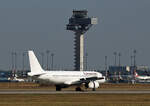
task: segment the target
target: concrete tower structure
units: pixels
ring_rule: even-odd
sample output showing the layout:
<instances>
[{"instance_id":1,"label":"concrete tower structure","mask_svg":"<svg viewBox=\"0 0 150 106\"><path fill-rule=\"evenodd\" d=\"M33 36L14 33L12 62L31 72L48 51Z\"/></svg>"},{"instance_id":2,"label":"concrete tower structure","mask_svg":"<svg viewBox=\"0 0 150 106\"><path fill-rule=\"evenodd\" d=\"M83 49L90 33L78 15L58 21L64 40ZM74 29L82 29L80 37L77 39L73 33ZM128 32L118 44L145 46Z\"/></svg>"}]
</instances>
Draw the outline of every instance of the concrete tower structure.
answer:
<instances>
[{"instance_id":1,"label":"concrete tower structure","mask_svg":"<svg viewBox=\"0 0 150 106\"><path fill-rule=\"evenodd\" d=\"M97 18L91 18L87 16L88 11L86 10L73 10L73 14L71 18L69 20L69 24L67 24L67 28L65 29L75 32L75 38L74 42L75 48L74 47L75 51L75 67L74 65L75 69L73 70L80 71L78 70L83 71L84 69L84 35L83 35L93 24L97 24Z\"/></svg>"}]
</instances>

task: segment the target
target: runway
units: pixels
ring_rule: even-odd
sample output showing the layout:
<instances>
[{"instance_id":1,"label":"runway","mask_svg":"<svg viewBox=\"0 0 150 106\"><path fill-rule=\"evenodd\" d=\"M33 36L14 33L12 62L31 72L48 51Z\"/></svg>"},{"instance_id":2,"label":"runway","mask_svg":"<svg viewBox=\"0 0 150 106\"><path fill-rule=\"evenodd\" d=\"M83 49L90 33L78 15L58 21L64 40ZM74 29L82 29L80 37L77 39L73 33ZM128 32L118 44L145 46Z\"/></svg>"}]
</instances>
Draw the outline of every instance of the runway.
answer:
<instances>
[{"instance_id":1,"label":"runway","mask_svg":"<svg viewBox=\"0 0 150 106\"><path fill-rule=\"evenodd\" d=\"M150 94L150 91L148 90L106 90L92 91L59 91L45 90L0 90L0 94Z\"/></svg>"}]
</instances>

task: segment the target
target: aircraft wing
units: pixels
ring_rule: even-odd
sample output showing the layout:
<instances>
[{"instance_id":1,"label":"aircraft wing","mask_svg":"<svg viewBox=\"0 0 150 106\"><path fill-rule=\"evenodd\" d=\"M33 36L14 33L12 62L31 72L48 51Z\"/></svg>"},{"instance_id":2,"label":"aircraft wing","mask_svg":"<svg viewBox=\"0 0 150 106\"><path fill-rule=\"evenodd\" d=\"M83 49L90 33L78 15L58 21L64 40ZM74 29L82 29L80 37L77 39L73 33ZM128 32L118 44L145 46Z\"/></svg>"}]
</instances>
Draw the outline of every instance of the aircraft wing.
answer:
<instances>
[{"instance_id":1,"label":"aircraft wing","mask_svg":"<svg viewBox=\"0 0 150 106\"><path fill-rule=\"evenodd\" d=\"M71 85L78 84L87 83L91 81L100 80L105 78L103 77L99 78L95 77L91 77L87 78L75 79L68 81L65 82L66 85Z\"/></svg>"},{"instance_id":2,"label":"aircraft wing","mask_svg":"<svg viewBox=\"0 0 150 106\"><path fill-rule=\"evenodd\" d=\"M75 84L79 81L81 80L79 79L75 79L67 81L63 84L70 85Z\"/></svg>"},{"instance_id":3,"label":"aircraft wing","mask_svg":"<svg viewBox=\"0 0 150 106\"><path fill-rule=\"evenodd\" d=\"M91 77L87 78L83 78L79 80L81 81L78 82L83 83L87 83L87 82L99 80L104 79L104 77L99 77L101 78L95 77Z\"/></svg>"}]
</instances>

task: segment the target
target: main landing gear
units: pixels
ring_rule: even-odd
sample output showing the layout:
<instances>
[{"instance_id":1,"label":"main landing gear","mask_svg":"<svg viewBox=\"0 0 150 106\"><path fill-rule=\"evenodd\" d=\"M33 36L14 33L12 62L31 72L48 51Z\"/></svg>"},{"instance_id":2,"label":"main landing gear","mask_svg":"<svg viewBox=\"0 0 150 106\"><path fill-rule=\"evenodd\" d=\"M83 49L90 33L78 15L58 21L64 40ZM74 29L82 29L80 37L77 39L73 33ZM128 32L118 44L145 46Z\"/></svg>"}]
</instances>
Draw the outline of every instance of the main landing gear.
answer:
<instances>
[{"instance_id":1,"label":"main landing gear","mask_svg":"<svg viewBox=\"0 0 150 106\"><path fill-rule=\"evenodd\" d=\"M95 85L94 81L92 81L94 86L92 90L92 91L96 91Z\"/></svg>"},{"instance_id":2,"label":"main landing gear","mask_svg":"<svg viewBox=\"0 0 150 106\"><path fill-rule=\"evenodd\" d=\"M77 87L76 86L75 91L82 91L81 87Z\"/></svg>"},{"instance_id":3,"label":"main landing gear","mask_svg":"<svg viewBox=\"0 0 150 106\"><path fill-rule=\"evenodd\" d=\"M56 91L61 91L61 86L57 85L56 86Z\"/></svg>"},{"instance_id":4,"label":"main landing gear","mask_svg":"<svg viewBox=\"0 0 150 106\"><path fill-rule=\"evenodd\" d=\"M96 91L95 87L94 89L93 87L92 91Z\"/></svg>"}]
</instances>

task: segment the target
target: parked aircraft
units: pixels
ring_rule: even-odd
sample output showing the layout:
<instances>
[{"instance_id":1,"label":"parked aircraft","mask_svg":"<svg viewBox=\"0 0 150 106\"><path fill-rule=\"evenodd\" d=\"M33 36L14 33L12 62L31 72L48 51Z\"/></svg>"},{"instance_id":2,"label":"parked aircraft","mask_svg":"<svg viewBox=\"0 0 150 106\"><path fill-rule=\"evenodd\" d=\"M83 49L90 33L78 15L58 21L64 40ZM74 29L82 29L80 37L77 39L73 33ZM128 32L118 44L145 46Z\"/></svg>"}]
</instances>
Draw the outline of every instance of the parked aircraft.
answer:
<instances>
[{"instance_id":1,"label":"parked aircraft","mask_svg":"<svg viewBox=\"0 0 150 106\"><path fill-rule=\"evenodd\" d=\"M134 72L135 76L136 79L143 80L150 80L150 76L145 76L147 75L141 76L139 76L137 72Z\"/></svg>"},{"instance_id":2,"label":"parked aircraft","mask_svg":"<svg viewBox=\"0 0 150 106\"><path fill-rule=\"evenodd\" d=\"M10 78L8 79L12 81L10 82L25 82L25 80L21 78L20 77L19 79L17 74L15 74L13 79Z\"/></svg>"}]
</instances>

